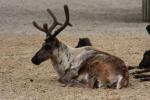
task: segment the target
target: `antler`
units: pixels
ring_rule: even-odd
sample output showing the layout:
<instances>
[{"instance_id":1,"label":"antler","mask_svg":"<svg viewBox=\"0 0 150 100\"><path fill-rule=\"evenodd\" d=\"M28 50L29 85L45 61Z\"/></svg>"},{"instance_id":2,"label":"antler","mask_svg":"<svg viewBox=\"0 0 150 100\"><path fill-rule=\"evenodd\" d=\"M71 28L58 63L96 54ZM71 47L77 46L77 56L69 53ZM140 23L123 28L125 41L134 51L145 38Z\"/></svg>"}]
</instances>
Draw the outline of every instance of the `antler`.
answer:
<instances>
[{"instance_id":1,"label":"antler","mask_svg":"<svg viewBox=\"0 0 150 100\"><path fill-rule=\"evenodd\" d=\"M34 26L39 30L44 32L44 34L45 32L47 36L51 36L51 33L54 28L58 25L63 25L61 23L57 21L57 19L50 9L47 9L47 11L49 14L53 19L53 25L52 23L51 27L48 28L48 24L46 23L43 24L43 27L39 26L34 20L33 22L33 26Z\"/></svg>"},{"instance_id":2,"label":"antler","mask_svg":"<svg viewBox=\"0 0 150 100\"><path fill-rule=\"evenodd\" d=\"M62 26L57 30L54 32L53 37L55 37L62 31L68 26L66 25L72 26L72 23L71 25L69 21L70 19L69 14L69 10L67 5L64 5L64 9L66 18L66 20Z\"/></svg>"},{"instance_id":3,"label":"antler","mask_svg":"<svg viewBox=\"0 0 150 100\"><path fill-rule=\"evenodd\" d=\"M43 28L40 26L34 21L33 20L33 25L38 29L41 31L42 31L48 34L48 25L46 24L47 23L43 24Z\"/></svg>"},{"instance_id":4,"label":"antler","mask_svg":"<svg viewBox=\"0 0 150 100\"><path fill-rule=\"evenodd\" d=\"M45 32L47 36L50 36L55 37L63 30L68 26L66 25L72 26L69 22L70 18L69 17L69 10L67 5L64 5L64 9L66 17L66 22L65 20L64 24L62 24L59 22L58 22L56 17L49 8L48 10L47 8L47 11L52 18L53 18L53 22L51 26L51 27L48 28L48 24L46 23L43 24L43 27L39 26L34 20L33 22L33 26L37 28L39 30L44 32L44 34ZM57 25L63 25L55 31L53 35L51 34L54 29Z\"/></svg>"},{"instance_id":5,"label":"antler","mask_svg":"<svg viewBox=\"0 0 150 100\"><path fill-rule=\"evenodd\" d=\"M52 26L48 29L50 33L51 33L54 28L58 25L62 25L62 23L58 22L57 19L50 9L47 9L47 11L51 16L53 18L53 22Z\"/></svg>"}]
</instances>

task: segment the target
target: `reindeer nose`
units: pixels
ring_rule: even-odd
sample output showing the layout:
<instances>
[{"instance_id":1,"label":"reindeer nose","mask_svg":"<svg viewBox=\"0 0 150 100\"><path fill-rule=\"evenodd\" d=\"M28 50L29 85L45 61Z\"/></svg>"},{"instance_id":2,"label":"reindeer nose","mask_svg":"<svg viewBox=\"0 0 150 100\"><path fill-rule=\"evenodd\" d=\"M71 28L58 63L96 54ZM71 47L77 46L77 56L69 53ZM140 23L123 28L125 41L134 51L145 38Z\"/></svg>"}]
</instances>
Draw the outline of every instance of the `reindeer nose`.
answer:
<instances>
[{"instance_id":1,"label":"reindeer nose","mask_svg":"<svg viewBox=\"0 0 150 100\"><path fill-rule=\"evenodd\" d=\"M37 59L35 58L37 57L33 57L31 60L33 64L38 65L40 65L41 62Z\"/></svg>"}]
</instances>

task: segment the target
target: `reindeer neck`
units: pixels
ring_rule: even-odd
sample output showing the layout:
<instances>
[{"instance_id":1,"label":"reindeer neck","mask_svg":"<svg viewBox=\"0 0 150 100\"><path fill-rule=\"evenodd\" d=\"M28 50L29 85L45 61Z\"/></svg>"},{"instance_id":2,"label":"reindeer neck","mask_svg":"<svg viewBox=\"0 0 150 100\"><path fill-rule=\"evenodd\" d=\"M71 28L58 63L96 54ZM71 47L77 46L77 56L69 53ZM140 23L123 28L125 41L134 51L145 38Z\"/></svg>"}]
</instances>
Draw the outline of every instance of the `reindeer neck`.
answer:
<instances>
[{"instance_id":1,"label":"reindeer neck","mask_svg":"<svg viewBox=\"0 0 150 100\"><path fill-rule=\"evenodd\" d=\"M72 59L73 53L72 55L72 51L75 49L65 44L57 39L56 42L57 40L57 47L53 50L51 59L52 61L53 66L56 71L58 72L59 76L61 76L65 74L66 69L69 69L70 67L70 63Z\"/></svg>"}]
</instances>

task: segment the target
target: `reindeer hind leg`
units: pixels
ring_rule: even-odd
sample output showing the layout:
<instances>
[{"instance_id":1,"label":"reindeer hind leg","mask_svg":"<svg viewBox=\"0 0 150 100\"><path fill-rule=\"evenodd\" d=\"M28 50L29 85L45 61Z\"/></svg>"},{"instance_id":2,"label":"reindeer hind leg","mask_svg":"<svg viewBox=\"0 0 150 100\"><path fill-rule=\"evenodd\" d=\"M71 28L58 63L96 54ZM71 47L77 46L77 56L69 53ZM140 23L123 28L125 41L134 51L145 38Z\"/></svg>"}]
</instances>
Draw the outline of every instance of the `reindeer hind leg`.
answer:
<instances>
[{"instance_id":1,"label":"reindeer hind leg","mask_svg":"<svg viewBox=\"0 0 150 100\"><path fill-rule=\"evenodd\" d=\"M121 89L123 87L124 79L123 81L123 76L122 75L118 75L118 79L116 89Z\"/></svg>"}]
</instances>

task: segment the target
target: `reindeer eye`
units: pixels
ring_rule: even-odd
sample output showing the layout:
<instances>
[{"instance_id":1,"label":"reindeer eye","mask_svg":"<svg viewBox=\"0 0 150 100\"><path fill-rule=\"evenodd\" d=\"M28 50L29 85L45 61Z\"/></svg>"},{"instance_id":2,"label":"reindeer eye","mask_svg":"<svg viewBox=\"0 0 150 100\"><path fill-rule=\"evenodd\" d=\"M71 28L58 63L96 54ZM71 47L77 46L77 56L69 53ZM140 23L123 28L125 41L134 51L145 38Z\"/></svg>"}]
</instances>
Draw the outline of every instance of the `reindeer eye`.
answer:
<instances>
[{"instance_id":1,"label":"reindeer eye","mask_svg":"<svg viewBox=\"0 0 150 100\"><path fill-rule=\"evenodd\" d=\"M46 45L43 47L47 50L51 49L51 46L47 45Z\"/></svg>"}]
</instances>

